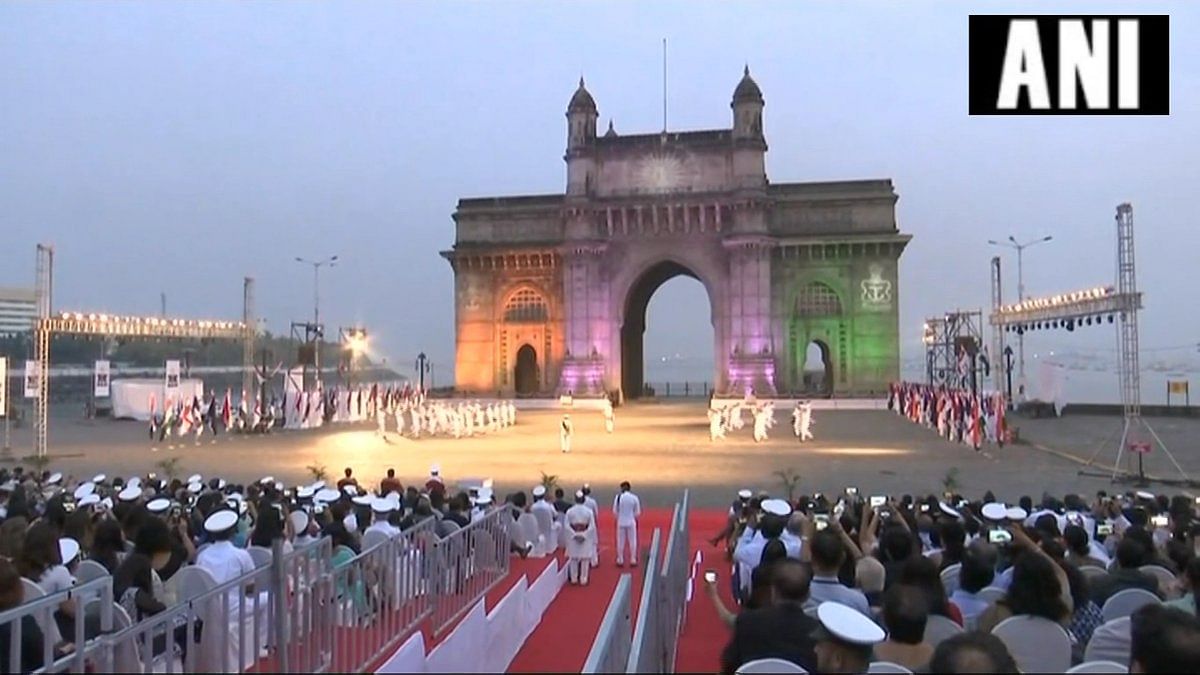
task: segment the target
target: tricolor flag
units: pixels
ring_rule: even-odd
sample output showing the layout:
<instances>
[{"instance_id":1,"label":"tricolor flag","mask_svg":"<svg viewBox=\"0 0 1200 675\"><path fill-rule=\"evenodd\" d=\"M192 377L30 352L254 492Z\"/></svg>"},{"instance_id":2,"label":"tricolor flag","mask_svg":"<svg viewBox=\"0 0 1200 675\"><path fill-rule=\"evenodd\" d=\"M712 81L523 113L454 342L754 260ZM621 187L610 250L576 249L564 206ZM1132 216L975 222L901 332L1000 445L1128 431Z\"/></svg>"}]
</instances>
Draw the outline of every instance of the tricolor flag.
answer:
<instances>
[{"instance_id":1,"label":"tricolor flag","mask_svg":"<svg viewBox=\"0 0 1200 675\"><path fill-rule=\"evenodd\" d=\"M221 419L227 431L230 427L232 422L232 415L231 392L229 388L227 388L222 405L221 414Z\"/></svg>"}]
</instances>

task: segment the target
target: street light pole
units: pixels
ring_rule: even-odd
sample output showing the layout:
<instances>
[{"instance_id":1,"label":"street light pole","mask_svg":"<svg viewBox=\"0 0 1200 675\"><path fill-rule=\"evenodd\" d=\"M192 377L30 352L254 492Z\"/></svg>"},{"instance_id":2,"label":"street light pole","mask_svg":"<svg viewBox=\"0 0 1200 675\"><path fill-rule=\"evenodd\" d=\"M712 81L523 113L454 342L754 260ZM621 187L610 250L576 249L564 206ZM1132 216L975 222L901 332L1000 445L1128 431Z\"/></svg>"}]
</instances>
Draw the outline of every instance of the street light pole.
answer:
<instances>
[{"instance_id":1,"label":"street light pole","mask_svg":"<svg viewBox=\"0 0 1200 675\"><path fill-rule=\"evenodd\" d=\"M313 357L314 365L314 382L319 385L320 379L320 345L322 333L319 315L319 271L322 266L335 267L339 257L335 255L319 260L310 260L296 256L295 261L304 264L313 265L313 275L314 320L311 333L315 336Z\"/></svg>"},{"instance_id":2,"label":"street light pole","mask_svg":"<svg viewBox=\"0 0 1200 675\"><path fill-rule=\"evenodd\" d=\"M1025 289L1023 281L1023 253L1024 249L1046 242L1050 241L1054 238L1050 235L1023 243L1018 242L1011 234L1006 241L987 240L989 244L1013 249L1017 252L1018 266L1018 301L1022 302L1025 298ZM1026 381L1024 339L1023 331L1018 333L1018 360L1019 384L1020 392L1023 394Z\"/></svg>"}]
</instances>

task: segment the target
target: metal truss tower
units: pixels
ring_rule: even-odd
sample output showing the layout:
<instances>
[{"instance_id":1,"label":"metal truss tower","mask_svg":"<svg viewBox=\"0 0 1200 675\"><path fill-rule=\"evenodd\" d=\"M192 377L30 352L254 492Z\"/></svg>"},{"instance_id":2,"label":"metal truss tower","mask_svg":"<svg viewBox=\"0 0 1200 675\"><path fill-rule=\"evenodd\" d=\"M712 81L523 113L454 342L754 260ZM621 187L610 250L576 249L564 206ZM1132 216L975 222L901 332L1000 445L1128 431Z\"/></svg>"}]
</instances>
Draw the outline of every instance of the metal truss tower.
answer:
<instances>
[{"instance_id":1,"label":"metal truss tower","mask_svg":"<svg viewBox=\"0 0 1200 675\"><path fill-rule=\"evenodd\" d=\"M1005 359L1004 350L1005 344L1003 327L992 325L991 353L989 357L990 366L993 375L995 391L1005 392ZM1002 297L1001 258L997 256L992 258L991 265L991 289L992 311L997 313L1003 305Z\"/></svg>"},{"instance_id":2,"label":"metal truss tower","mask_svg":"<svg viewBox=\"0 0 1200 675\"><path fill-rule=\"evenodd\" d=\"M39 458L44 458L47 453L47 434L49 374L49 350L51 333L45 325L52 313L53 273L53 246L38 243L37 247L35 291L37 317L34 333L34 358L36 362L38 387L35 406L34 455Z\"/></svg>"}]
</instances>

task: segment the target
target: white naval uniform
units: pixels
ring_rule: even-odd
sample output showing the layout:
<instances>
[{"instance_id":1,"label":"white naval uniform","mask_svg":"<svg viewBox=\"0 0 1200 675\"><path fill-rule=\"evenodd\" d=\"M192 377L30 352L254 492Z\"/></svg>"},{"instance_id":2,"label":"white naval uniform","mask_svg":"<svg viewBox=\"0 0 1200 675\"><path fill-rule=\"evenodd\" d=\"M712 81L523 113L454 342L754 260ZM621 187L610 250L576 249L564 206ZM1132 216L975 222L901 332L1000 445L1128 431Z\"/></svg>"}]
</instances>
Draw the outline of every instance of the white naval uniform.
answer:
<instances>
[{"instance_id":1,"label":"white naval uniform","mask_svg":"<svg viewBox=\"0 0 1200 675\"><path fill-rule=\"evenodd\" d=\"M753 436L755 442L762 442L767 440L767 416L765 411L757 409L754 413L754 425Z\"/></svg>"},{"instance_id":2,"label":"white naval uniform","mask_svg":"<svg viewBox=\"0 0 1200 675\"><path fill-rule=\"evenodd\" d=\"M584 504L593 514L593 520L596 525L591 534L593 543L591 563L592 567L598 566L599 559L598 556L598 524L600 515L597 501L590 495L585 495Z\"/></svg>"},{"instance_id":3,"label":"white naval uniform","mask_svg":"<svg viewBox=\"0 0 1200 675\"><path fill-rule=\"evenodd\" d=\"M596 554L596 545L595 534L596 526L594 514L585 504L575 504L566 511L565 518L567 530L565 551L567 558L568 582L587 585L591 562Z\"/></svg>"},{"instance_id":4,"label":"white naval uniform","mask_svg":"<svg viewBox=\"0 0 1200 675\"><path fill-rule=\"evenodd\" d=\"M573 423L568 419L564 418L561 422L560 427L560 448L562 453L569 453L571 448L571 440L573 433Z\"/></svg>"},{"instance_id":5,"label":"white naval uniform","mask_svg":"<svg viewBox=\"0 0 1200 675\"><path fill-rule=\"evenodd\" d=\"M623 565L625 547L627 543L631 562L636 566L638 553L637 544L637 519L640 515L641 511L639 498L633 492L620 492L614 500L613 510L617 523L617 546L616 559L618 565Z\"/></svg>"},{"instance_id":6,"label":"white naval uniform","mask_svg":"<svg viewBox=\"0 0 1200 675\"><path fill-rule=\"evenodd\" d=\"M803 404L800 409L799 426L799 435L801 441L813 440L813 435L811 431L812 421L812 409L811 404Z\"/></svg>"},{"instance_id":7,"label":"white naval uniform","mask_svg":"<svg viewBox=\"0 0 1200 675\"><path fill-rule=\"evenodd\" d=\"M254 621L254 597L244 597L240 586L228 590L228 647L224 670L246 670L258 662L259 654L255 653L254 626L259 626L260 638L257 644L266 645L266 612L268 604L267 593L260 590L258 600L259 616ZM196 560L196 565L210 573L218 586L254 571L256 566L248 551L235 547L230 540L215 542L200 552ZM238 665L239 645L243 645L242 663ZM239 612L239 602L244 603L244 614Z\"/></svg>"},{"instance_id":8,"label":"white naval uniform","mask_svg":"<svg viewBox=\"0 0 1200 675\"><path fill-rule=\"evenodd\" d=\"M606 432L610 434L614 431L615 415L611 402L606 402L603 408L604 421Z\"/></svg>"}]
</instances>

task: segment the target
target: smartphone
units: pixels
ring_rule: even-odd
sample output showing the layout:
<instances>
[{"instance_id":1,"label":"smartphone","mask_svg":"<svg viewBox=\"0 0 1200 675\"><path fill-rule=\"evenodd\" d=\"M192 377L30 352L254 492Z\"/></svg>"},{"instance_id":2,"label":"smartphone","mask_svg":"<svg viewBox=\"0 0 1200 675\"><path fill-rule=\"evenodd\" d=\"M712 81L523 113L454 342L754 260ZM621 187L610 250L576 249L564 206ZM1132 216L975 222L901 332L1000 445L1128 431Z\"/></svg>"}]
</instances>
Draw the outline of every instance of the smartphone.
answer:
<instances>
[{"instance_id":1,"label":"smartphone","mask_svg":"<svg viewBox=\"0 0 1200 675\"><path fill-rule=\"evenodd\" d=\"M922 503L919 508L920 512L924 513L928 512L930 508L928 503Z\"/></svg>"},{"instance_id":2,"label":"smartphone","mask_svg":"<svg viewBox=\"0 0 1200 675\"><path fill-rule=\"evenodd\" d=\"M988 539L990 543L998 545L1005 545L1010 543L1012 539L1011 533L1006 530L1000 529L997 529L989 531Z\"/></svg>"},{"instance_id":3,"label":"smartphone","mask_svg":"<svg viewBox=\"0 0 1200 675\"><path fill-rule=\"evenodd\" d=\"M874 495L869 498L869 504L871 508L876 508L885 504L886 502L886 496L882 495Z\"/></svg>"},{"instance_id":4,"label":"smartphone","mask_svg":"<svg viewBox=\"0 0 1200 675\"><path fill-rule=\"evenodd\" d=\"M1168 526L1168 517L1164 515L1158 515L1150 518L1150 521L1153 526L1160 528Z\"/></svg>"},{"instance_id":5,"label":"smartphone","mask_svg":"<svg viewBox=\"0 0 1200 675\"><path fill-rule=\"evenodd\" d=\"M879 517L882 519L890 519L893 513L889 510L885 509L879 512Z\"/></svg>"},{"instance_id":6,"label":"smartphone","mask_svg":"<svg viewBox=\"0 0 1200 675\"><path fill-rule=\"evenodd\" d=\"M717 572L714 570L706 570L704 573L704 578L707 583L715 583L717 580Z\"/></svg>"},{"instance_id":7,"label":"smartphone","mask_svg":"<svg viewBox=\"0 0 1200 675\"><path fill-rule=\"evenodd\" d=\"M844 490L846 495L856 496L858 493L857 487L848 487Z\"/></svg>"},{"instance_id":8,"label":"smartphone","mask_svg":"<svg viewBox=\"0 0 1200 675\"><path fill-rule=\"evenodd\" d=\"M814 521L816 530L819 531L823 530L827 528L829 524L829 516L826 514L814 514Z\"/></svg>"},{"instance_id":9,"label":"smartphone","mask_svg":"<svg viewBox=\"0 0 1200 675\"><path fill-rule=\"evenodd\" d=\"M1113 527L1111 523L1101 523L1096 525L1096 536L1107 536L1111 535L1113 531Z\"/></svg>"}]
</instances>

